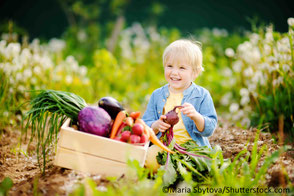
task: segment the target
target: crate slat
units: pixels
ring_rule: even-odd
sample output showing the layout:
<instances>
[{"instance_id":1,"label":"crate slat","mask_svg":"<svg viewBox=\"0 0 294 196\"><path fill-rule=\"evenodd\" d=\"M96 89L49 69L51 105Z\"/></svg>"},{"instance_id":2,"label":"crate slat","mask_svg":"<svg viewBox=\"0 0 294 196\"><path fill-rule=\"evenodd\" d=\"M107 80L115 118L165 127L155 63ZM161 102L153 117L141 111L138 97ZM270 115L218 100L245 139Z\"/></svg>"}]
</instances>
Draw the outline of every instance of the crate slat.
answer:
<instances>
[{"instance_id":1,"label":"crate slat","mask_svg":"<svg viewBox=\"0 0 294 196\"><path fill-rule=\"evenodd\" d=\"M110 176L120 176L125 173L127 172L127 165L123 163L91 155L74 151L72 150L66 149L59 147L57 147L57 151L54 164L58 166L88 173L94 174L98 174Z\"/></svg>"},{"instance_id":2,"label":"crate slat","mask_svg":"<svg viewBox=\"0 0 294 196\"><path fill-rule=\"evenodd\" d=\"M82 132L69 127L70 121L68 118L62 126L59 135L54 165L85 172L103 174L110 176L117 176L121 175L126 172L127 168L127 163L126 165L128 159L134 160L134 159L139 161L140 166L144 166L145 161L149 144L148 141L144 146L140 146L126 143L95 135Z\"/></svg>"},{"instance_id":3,"label":"crate slat","mask_svg":"<svg viewBox=\"0 0 294 196\"><path fill-rule=\"evenodd\" d=\"M114 140L104 137L98 136L91 134L82 132L74 129L68 126L70 122L67 120L61 128L60 137L58 142L58 146L64 148L70 149L76 151L94 155L101 157L103 157L117 161L127 163L128 158L132 160L134 159L139 160L141 165L145 162L146 154L149 143L144 146L135 145L122 142Z\"/></svg>"}]
</instances>

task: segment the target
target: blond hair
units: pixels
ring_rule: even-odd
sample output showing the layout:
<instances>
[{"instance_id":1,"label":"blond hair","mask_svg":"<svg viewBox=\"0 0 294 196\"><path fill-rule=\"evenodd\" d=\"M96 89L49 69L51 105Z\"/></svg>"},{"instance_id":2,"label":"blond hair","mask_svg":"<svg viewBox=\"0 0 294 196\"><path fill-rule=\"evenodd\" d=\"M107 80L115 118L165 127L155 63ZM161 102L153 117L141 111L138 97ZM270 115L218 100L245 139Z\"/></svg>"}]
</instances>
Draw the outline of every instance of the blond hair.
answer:
<instances>
[{"instance_id":1,"label":"blond hair","mask_svg":"<svg viewBox=\"0 0 294 196\"><path fill-rule=\"evenodd\" d=\"M163 56L163 65L166 65L167 61L172 61L185 59L185 61L191 65L194 71L198 74L200 74L204 69L202 65L202 61L203 57L202 58L201 43L199 42L193 41L186 39L181 39L173 42L169 45L168 45L164 51Z\"/></svg>"}]
</instances>

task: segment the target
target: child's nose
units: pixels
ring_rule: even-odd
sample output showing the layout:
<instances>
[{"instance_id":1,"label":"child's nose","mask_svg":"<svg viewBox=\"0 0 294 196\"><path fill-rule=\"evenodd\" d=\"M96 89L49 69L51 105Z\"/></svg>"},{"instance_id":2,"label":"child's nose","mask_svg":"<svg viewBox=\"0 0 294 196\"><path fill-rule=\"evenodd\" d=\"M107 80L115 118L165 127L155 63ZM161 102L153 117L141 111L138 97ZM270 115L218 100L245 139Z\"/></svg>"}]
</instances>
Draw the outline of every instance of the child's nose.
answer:
<instances>
[{"instance_id":1,"label":"child's nose","mask_svg":"<svg viewBox=\"0 0 294 196\"><path fill-rule=\"evenodd\" d=\"M178 70L176 69L172 69L171 71L171 75L177 75L178 74Z\"/></svg>"}]
</instances>

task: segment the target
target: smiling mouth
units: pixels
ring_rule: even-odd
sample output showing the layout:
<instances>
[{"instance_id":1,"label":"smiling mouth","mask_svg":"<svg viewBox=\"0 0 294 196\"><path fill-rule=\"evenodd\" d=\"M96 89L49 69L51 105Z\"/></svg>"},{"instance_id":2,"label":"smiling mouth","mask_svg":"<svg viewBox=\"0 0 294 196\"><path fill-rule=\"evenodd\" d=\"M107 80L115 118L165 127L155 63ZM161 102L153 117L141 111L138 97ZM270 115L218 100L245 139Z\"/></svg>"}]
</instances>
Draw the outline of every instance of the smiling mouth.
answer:
<instances>
[{"instance_id":1,"label":"smiling mouth","mask_svg":"<svg viewBox=\"0 0 294 196\"><path fill-rule=\"evenodd\" d=\"M170 79L173 81L180 81L182 79L172 78Z\"/></svg>"}]
</instances>

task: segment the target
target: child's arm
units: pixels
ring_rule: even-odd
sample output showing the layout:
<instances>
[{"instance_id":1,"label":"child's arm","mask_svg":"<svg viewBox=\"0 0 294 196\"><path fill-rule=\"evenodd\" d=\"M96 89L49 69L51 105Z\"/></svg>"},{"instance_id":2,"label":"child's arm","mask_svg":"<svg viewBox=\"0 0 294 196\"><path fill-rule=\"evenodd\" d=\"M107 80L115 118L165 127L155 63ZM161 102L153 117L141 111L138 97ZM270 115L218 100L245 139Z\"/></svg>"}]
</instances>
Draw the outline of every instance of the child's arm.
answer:
<instances>
[{"instance_id":1,"label":"child's arm","mask_svg":"<svg viewBox=\"0 0 294 196\"><path fill-rule=\"evenodd\" d=\"M192 104L186 102L181 106L184 106L181 110L182 113L193 120L197 128L200 132L203 132L204 128L205 121L202 115L198 112L197 112Z\"/></svg>"},{"instance_id":2,"label":"child's arm","mask_svg":"<svg viewBox=\"0 0 294 196\"><path fill-rule=\"evenodd\" d=\"M186 104L190 106L187 106L180 110L183 111L187 114L191 116L186 116L192 120L195 127L194 131L204 137L209 137L214 131L216 127L217 123L217 116L212 99L209 92L207 91L204 96L202 101L199 107L199 111L195 109L194 105L190 103L186 103L182 104L184 105Z\"/></svg>"}]
</instances>

